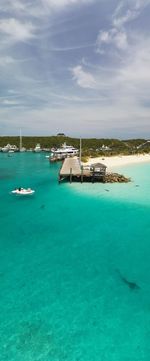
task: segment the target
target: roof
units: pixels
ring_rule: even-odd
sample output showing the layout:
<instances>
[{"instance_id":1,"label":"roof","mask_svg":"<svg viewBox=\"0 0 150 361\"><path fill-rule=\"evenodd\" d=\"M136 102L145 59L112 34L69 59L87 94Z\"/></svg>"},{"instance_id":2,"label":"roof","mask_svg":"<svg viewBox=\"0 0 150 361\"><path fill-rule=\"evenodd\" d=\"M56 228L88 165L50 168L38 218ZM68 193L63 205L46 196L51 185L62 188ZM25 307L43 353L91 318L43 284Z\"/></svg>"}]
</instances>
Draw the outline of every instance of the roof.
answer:
<instances>
[{"instance_id":1,"label":"roof","mask_svg":"<svg viewBox=\"0 0 150 361\"><path fill-rule=\"evenodd\" d=\"M63 133L58 133L57 136L65 136L65 134Z\"/></svg>"},{"instance_id":2,"label":"roof","mask_svg":"<svg viewBox=\"0 0 150 361\"><path fill-rule=\"evenodd\" d=\"M92 166L90 167L97 168L105 168L106 170L107 166L101 163L95 163L90 165Z\"/></svg>"}]
</instances>

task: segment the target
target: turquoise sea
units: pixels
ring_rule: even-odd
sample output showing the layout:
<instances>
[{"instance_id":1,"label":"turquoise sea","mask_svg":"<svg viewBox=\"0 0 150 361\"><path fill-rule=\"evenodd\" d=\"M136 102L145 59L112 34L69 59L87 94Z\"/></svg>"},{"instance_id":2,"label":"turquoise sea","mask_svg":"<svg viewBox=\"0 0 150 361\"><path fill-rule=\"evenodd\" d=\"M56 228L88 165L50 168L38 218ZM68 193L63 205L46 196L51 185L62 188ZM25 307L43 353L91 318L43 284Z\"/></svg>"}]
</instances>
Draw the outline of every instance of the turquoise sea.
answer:
<instances>
[{"instance_id":1,"label":"turquoise sea","mask_svg":"<svg viewBox=\"0 0 150 361\"><path fill-rule=\"evenodd\" d=\"M132 177L132 182L127 184L58 184L57 179L60 164L49 164L44 153L40 154L26 153L9 155L0 153L0 361L150 361L150 164L136 165L124 168L120 171ZM35 196L22 197L10 194L10 191L19 186L35 188Z\"/></svg>"}]
</instances>

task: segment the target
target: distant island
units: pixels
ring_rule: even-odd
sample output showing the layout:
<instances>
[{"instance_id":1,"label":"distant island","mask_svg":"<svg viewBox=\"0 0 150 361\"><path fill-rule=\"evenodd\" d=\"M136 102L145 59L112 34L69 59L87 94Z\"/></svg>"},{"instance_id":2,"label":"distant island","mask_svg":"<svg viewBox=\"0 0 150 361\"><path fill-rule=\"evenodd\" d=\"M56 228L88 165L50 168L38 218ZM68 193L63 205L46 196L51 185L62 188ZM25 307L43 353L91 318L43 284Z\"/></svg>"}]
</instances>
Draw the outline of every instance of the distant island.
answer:
<instances>
[{"instance_id":1,"label":"distant island","mask_svg":"<svg viewBox=\"0 0 150 361\"><path fill-rule=\"evenodd\" d=\"M150 141L146 139L132 139L126 140L98 138L82 138L82 161L86 161L90 157L94 158L104 156L108 157L118 155L124 155L145 154L150 152ZM64 142L75 147L79 149L80 143L80 139L78 138L67 137L64 133L59 133L55 136L22 136L22 142L23 146L27 149L33 149L37 143L40 143L42 149L50 149L53 147L60 147ZM2 147L9 143L10 144L14 144L19 148L19 136L0 136L0 147Z\"/></svg>"}]
</instances>

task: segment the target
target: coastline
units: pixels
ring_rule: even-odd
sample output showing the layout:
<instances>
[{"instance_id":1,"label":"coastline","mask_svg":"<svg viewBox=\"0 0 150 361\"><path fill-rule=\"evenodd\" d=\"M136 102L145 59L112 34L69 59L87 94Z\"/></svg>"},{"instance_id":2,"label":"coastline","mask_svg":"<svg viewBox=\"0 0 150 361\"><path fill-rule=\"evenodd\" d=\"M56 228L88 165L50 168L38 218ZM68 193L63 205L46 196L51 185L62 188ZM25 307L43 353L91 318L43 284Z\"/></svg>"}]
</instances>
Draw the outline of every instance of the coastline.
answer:
<instances>
[{"instance_id":1,"label":"coastline","mask_svg":"<svg viewBox=\"0 0 150 361\"><path fill-rule=\"evenodd\" d=\"M107 167L107 172L111 171L114 167L122 167L128 165L137 164L141 163L150 162L150 154L140 154L138 155L134 155L120 156L122 155L117 156L107 157L103 156L101 157L89 158L87 162L85 163L82 162L83 165L90 165L96 163L102 163L106 165Z\"/></svg>"}]
</instances>

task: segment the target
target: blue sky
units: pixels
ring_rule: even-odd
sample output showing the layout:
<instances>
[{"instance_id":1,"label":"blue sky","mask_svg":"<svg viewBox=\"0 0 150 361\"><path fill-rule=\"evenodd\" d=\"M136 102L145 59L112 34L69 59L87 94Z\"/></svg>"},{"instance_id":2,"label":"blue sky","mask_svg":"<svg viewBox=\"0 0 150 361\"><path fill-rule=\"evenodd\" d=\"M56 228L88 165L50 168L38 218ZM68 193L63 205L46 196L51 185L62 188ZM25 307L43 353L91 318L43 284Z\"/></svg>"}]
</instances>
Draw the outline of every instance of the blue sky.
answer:
<instances>
[{"instance_id":1,"label":"blue sky","mask_svg":"<svg viewBox=\"0 0 150 361\"><path fill-rule=\"evenodd\" d=\"M143 137L150 138L150 25L149 21L150 9L150 0L34 0L0 0L0 135L18 135L21 127L23 135L54 135L61 131L70 136L95 137L115 137L122 138Z\"/></svg>"}]
</instances>

